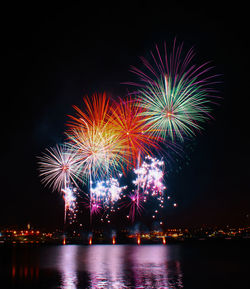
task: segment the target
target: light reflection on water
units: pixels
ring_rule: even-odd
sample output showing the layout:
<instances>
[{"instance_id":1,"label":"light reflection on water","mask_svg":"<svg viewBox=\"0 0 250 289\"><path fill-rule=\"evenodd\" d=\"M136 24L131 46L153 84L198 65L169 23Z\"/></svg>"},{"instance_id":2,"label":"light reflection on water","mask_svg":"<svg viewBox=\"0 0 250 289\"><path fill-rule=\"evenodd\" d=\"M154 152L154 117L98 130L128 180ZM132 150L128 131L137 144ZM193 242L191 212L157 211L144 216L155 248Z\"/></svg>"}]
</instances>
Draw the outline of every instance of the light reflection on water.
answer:
<instances>
[{"instance_id":1,"label":"light reflection on water","mask_svg":"<svg viewBox=\"0 0 250 289\"><path fill-rule=\"evenodd\" d=\"M102 287L111 288L124 288L124 281L122 277L123 268L122 264L123 260L124 248L123 246L93 246L89 248L87 255L88 269L90 276L90 288Z\"/></svg>"},{"instance_id":2,"label":"light reflection on water","mask_svg":"<svg viewBox=\"0 0 250 289\"><path fill-rule=\"evenodd\" d=\"M159 245L145 245L141 246L133 245L94 245L90 246L70 245L64 246L54 246L37 248L13 251L12 254L11 270L12 288L53 288L61 288L65 289L82 288L167 288L176 289L183 288L183 280L180 261L179 247L174 245L169 246ZM41 287L41 282L47 286Z\"/></svg>"},{"instance_id":3,"label":"light reflection on water","mask_svg":"<svg viewBox=\"0 0 250 289\"><path fill-rule=\"evenodd\" d=\"M78 246L74 245L58 246L0 246L0 288L23 288L39 289L50 288L56 289L83 288L167 288L176 289L183 288L188 289L233 288L249 289L249 261L250 257L249 242L242 241L236 242L211 242L202 242L162 245L106 245Z\"/></svg>"},{"instance_id":4,"label":"light reflection on water","mask_svg":"<svg viewBox=\"0 0 250 289\"><path fill-rule=\"evenodd\" d=\"M61 260L59 264L59 269L61 273L62 284L62 288L73 289L73 288L77 288L78 283L77 272L77 263L76 265L78 247L74 246L66 246L64 247L60 247L64 250L61 251Z\"/></svg>"},{"instance_id":5,"label":"light reflection on water","mask_svg":"<svg viewBox=\"0 0 250 289\"><path fill-rule=\"evenodd\" d=\"M58 247L56 254L48 254L49 257L42 261L41 267L48 267L56 269L61 273L61 285L63 289L79 288L79 283L78 278L84 270L87 274L89 283L88 288L131 288L133 285L133 288L183 288L182 278L182 274L179 261L176 258L178 253L173 246L169 250L168 246L157 245L151 246L140 246L110 245L80 246L69 245Z\"/></svg>"}]
</instances>

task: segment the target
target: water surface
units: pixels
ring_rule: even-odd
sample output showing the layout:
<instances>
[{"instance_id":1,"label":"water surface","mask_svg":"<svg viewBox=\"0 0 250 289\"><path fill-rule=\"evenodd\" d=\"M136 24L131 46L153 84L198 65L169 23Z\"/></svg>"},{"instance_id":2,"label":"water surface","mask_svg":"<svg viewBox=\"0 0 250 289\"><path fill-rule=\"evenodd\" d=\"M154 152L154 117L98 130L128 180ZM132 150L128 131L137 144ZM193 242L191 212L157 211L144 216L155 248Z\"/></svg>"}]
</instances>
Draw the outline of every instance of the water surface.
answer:
<instances>
[{"instance_id":1,"label":"water surface","mask_svg":"<svg viewBox=\"0 0 250 289\"><path fill-rule=\"evenodd\" d=\"M230 243L224 244L194 243L196 244L148 245L98 245L86 246L76 245L33 247L0 247L1 260L0 264L2 288L62 288L66 289L73 288L171 288L175 289L184 288L214 288L249 288L247 280L249 268L249 244Z\"/></svg>"}]
</instances>

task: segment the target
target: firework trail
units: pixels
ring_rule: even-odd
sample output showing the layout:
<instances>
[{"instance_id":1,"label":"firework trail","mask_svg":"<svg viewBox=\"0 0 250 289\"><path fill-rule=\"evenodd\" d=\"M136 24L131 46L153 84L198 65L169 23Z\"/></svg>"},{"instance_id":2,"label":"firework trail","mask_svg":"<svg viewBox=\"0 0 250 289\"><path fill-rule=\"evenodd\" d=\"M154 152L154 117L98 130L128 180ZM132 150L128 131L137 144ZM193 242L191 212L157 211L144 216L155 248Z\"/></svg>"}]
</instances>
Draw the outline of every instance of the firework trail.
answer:
<instances>
[{"instance_id":1,"label":"firework trail","mask_svg":"<svg viewBox=\"0 0 250 289\"><path fill-rule=\"evenodd\" d=\"M144 207L143 206L143 202L147 202L146 201L144 198L143 193L142 195L138 189L137 191L132 193L128 195L129 200L129 204L128 205L130 209L129 208L129 213L128 217L131 219L132 223L134 222L136 214L137 212L140 216L142 212Z\"/></svg>"},{"instance_id":2,"label":"firework trail","mask_svg":"<svg viewBox=\"0 0 250 289\"><path fill-rule=\"evenodd\" d=\"M192 136L201 129L201 123L211 118L210 113L214 90L210 87L216 82L211 82L215 76L208 75L211 69L208 65L208 63L198 66L191 64L194 57L193 49L190 49L185 56L183 56L182 45L176 47L175 41L172 53L167 53L166 45L164 45L164 53L162 56L157 45L155 54L151 53L152 61L147 61L144 57L142 60L145 67L145 72L134 67L131 69L139 78L142 84L135 84L138 88L136 94L138 99L139 105L143 110L141 114L150 128L150 132L157 138L161 136L164 139L170 138L173 141L177 139L183 141L185 136Z\"/></svg>"},{"instance_id":3,"label":"firework trail","mask_svg":"<svg viewBox=\"0 0 250 289\"><path fill-rule=\"evenodd\" d=\"M77 187L76 180L80 178L78 176L79 168L79 164L77 163L75 154L66 144L59 146L58 144L55 148L47 149L46 151L39 159L38 166L39 164L40 177L42 178L42 182L47 186L52 187L53 191L57 191L62 193L65 201L64 220L64 224L66 221L67 210L70 208L71 210L74 206L75 198L74 194L76 189L71 189L73 183Z\"/></svg>"},{"instance_id":4,"label":"firework trail","mask_svg":"<svg viewBox=\"0 0 250 289\"><path fill-rule=\"evenodd\" d=\"M74 221L76 217L77 207L77 191L76 187L69 186L65 189L62 189L62 191L64 195L65 207L65 213L64 220L65 224L66 222L67 212L68 214L70 219L69 221L71 225Z\"/></svg>"}]
</instances>

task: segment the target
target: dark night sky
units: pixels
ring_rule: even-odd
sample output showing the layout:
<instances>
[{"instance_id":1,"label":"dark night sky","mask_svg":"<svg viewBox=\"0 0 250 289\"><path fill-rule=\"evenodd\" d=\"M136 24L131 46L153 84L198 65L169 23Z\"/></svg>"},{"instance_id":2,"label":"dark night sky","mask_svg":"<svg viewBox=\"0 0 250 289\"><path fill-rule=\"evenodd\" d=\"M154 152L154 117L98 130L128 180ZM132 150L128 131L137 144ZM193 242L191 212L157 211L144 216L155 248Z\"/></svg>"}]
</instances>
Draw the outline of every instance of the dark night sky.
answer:
<instances>
[{"instance_id":1,"label":"dark night sky","mask_svg":"<svg viewBox=\"0 0 250 289\"><path fill-rule=\"evenodd\" d=\"M197 55L196 60L200 63L211 60L215 68L214 72L222 74L220 92L223 99L220 106L214 111L215 120L208 124L202 134L196 138L193 152L189 154L190 164L177 173L170 174L167 181L170 194L174 196L179 205L175 210L167 207L166 214L170 226L189 226L225 224L239 225L249 223L246 217L250 212L249 161L249 113L247 103L249 99L249 37L247 8L238 3L219 7L212 2L200 2L199 6L170 1L147 1L117 2L116 6L107 4L86 6L83 1L78 4L60 4L52 6L35 0L34 4L13 4L4 9L5 21L2 47L6 49L2 70L5 76L3 100L7 100L2 106L4 131L2 135L3 153L0 220L0 226L30 223L38 226L54 228L62 224L63 204L60 195L42 187L38 178L36 158L47 147L52 146L63 141L67 115L73 113L72 104L81 105L83 95L106 90L113 96L126 94L127 89L121 82L130 81L134 77L129 71L130 65L140 66L139 56L145 56L156 43L161 44L165 41L171 45L174 38L183 43L187 49L194 45Z\"/></svg>"}]
</instances>

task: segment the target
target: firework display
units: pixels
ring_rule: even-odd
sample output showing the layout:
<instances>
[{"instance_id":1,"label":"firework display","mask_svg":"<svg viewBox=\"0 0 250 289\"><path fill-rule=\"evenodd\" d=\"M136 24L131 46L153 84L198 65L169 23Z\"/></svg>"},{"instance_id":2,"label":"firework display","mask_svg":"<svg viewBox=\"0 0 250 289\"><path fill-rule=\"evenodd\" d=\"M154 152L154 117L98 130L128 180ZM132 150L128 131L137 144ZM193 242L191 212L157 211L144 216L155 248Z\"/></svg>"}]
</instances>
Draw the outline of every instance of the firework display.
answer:
<instances>
[{"instance_id":1,"label":"firework display","mask_svg":"<svg viewBox=\"0 0 250 289\"><path fill-rule=\"evenodd\" d=\"M128 150L129 163L133 168L141 155L147 155L152 147L157 148L157 142L151 134L147 133L148 127L142 115L143 110L139 107L137 101L131 99L131 97L124 100L120 99L120 100L112 109L112 116L110 120L114 128L115 132L119 135L120 139L123 139L125 144L125 149Z\"/></svg>"},{"instance_id":2,"label":"firework display","mask_svg":"<svg viewBox=\"0 0 250 289\"><path fill-rule=\"evenodd\" d=\"M103 94L93 95L92 98L86 97L84 99L85 108L86 112L82 111L78 107L74 106L77 112L77 117L71 116L72 121L68 124L69 130L67 133L69 140L69 144L74 151L76 151L77 161L81 164L82 170L82 175L86 177L90 181L94 178L107 175L116 169L122 166L122 163L125 158L126 149L124 140L118 135L110 121L110 102L105 93Z\"/></svg>"},{"instance_id":3,"label":"firework display","mask_svg":"<svg viewBox=\"0 0 250 289\"><path fill-rule=\"evenodd\" d=\"M184 55L182 45L178 46L174 43L172 53L167 53L166 44L162 55L157 45L155 54L151 52L152 61L142 58L145 71L133 67L131 71L139 77L139 83L132 83L137 89L124 98L118 98L114 101L106 93L83 97L84 109L74 106L75 116L70 115L67 132L67 143L48 150L39 159L39 166L40 174L43 183L62 193L65 203L65 223L67 211L72 216L71 220L75 218L77 211L78 188L85 187L85 193L88 197L88 208L91 216L95 214L103 220L110 222L110 214L115 213L117 208L129 207L129 213L126 217L134 223L136 216L143 214L146 204L153 201L152 218L156 220L159 213L164 207L164 202L170 198L166 196L166 187L164 178L165 158L158 159L159 152L170 143L174 145L193 135L202 128L202 123L210 119L211 105L214 91L211 87L213 76L209 76L210 68L206 63L200 66L193 64L194 53L192 48ZM134 172L135 180L123 187L120 182L121 176L125 177L130 172ZM175 202L173 207L178 207Z\"/></svg>"},{"instance_id":4,"label":"firework display","mask_svg":"<svg viewBox=\"0 0 250 289\"><path fill-rule=\"evenodd\" d=\"M78 212L77 207L78 203L77 202L77 189L74 187L68 186L67 188L63 189L62 188L63 195L64 193L65 211L64 222L66 222L66 218L68 217L68 220L71 225L75 220L76 218L76 213Z\"/></svg>"},{"instance_id":5,"label":"firework display","mask_svg":"<svg viewBox=\"0 0 250 289\"><path fill-rule=\"evenodd\" d=\"M76 161L80 164L81 168L81 174L83 179L91 180L91 179L99 177L104 177L119 169L122 165L123 161L125 157L122 142L112 130L108 127L104 127L100 128L96 127L89 127L85 130L80 127L77 129L73 129L71 133L72 134L68 134L70 142L69 145L76 153Z\"/></svg>"},{"instance_id":6,"label":"firework display","mask_svg":"<svg viewBox=\"0 0 250 289\"><path fill-rule=\"evenodd\" d=\"M79 165L76 158L75 152L68 147L65 144L60 146L58 144L55 148L47 149L47 153L44 153L42 157L39 157L39 165L40 175L44 184L52 187L52 189L61 192L63 196L65 203L64 218L64 222L66 222L67 212L69 209L72 213L76 206L76 198L75 196L77 184L76 181L78 178ZM76 186L73 189L72 186Z\"/></svg>"},{"instance_id":7,"label":"firework display","mask_svg":"<svg viewBox=\"0 0 250 289\"><path fill-rule=\"evenodd\" d=\"M69 138L69 144L71 149L75 151L77 156L76 158L81 168L80 173L83 179L87 181L89 185L89 201L90 215L101 212L101 208L106 209L109 202L114 203L115 199L110 193L114 185L114 180L112 177L116 172L123 169L123 165L126 158L127 151L125 141L119 134L110 120L111 118L111 109L109 100L105 93L103 94L93 95L92 99L87 97L84 100L86 112L81 111L78 107L75 107L77 113L77 117L70 116L72 120L69 124L69 130L67 134ZM98 179L111 178L110 184L106 183L110 190L106 191L106 189L101 190L100 186L105 183ZM96 183L96 188L91 187L93 183Z\"/></svg>"},{"instance_id":8,"label":"firework display","mask_svg":"<svg viewBox=\"0 0 250 289\"><path fill-rule=\"evenodd\" d=\"M164 173L163 172L164 166L164 162L150 156L146 156L144 161L140 167L134 170L136 178L133 182L136 187L133 193L129 196L131 205L129 217L134 220L136 212L141 213L143 207L143 203L147 202L151 198L156 199L160 208L163 208L164 198L164 192L166 188L163 182ZM155 213L158 213L158 210L155 210ZM155 215L152 216L155 218Z\"/></svg>"},{"instance_id":9,"label":"firework display","mask_svg":"<svg viewBox=\"0 0 250 289\"><path fill-rule=\"evenodd\" d=\"M90 191L92 199L91 200L92 204L99 208L99 209L102 207L103 210L108 211L106 210L114 211L114 204L121 198L121 194L123 190L124 190L128 187L126 186L121 187L118 180L114 178L111 178L106 181L97 181L95 184L91 183ZM98 212L101 210L96 211Z\"/></svg>"},{"instance_id":10,"label":"firework display","mask_svg":"<svg viewBox=\"0 0 250 289\"><path fill-rule=\"evenodd\" d=\"M194 56L193 48L191 49L183 56L182 45L176 47L174 42L172 53L168 54L165 45L162 57L157 46L155 55L151 52L152 62L142 58L145 72L134 67L131 69L140 78L140 83L135 84L138 88L135 94L137 95L139 106L144 110L141 114L144 118L152 134L157 138L161 137L165 139L170 139L175 142L175 138L183 141L185 136L192 136L201 129L201 123L211 118L210 113L211 109L209 105L214 98L214 91L211 87L211 81L215 76L207 75L212 67L208 67L208 63L198 66L191 63Z\"/></svg>"}]
</instances>

